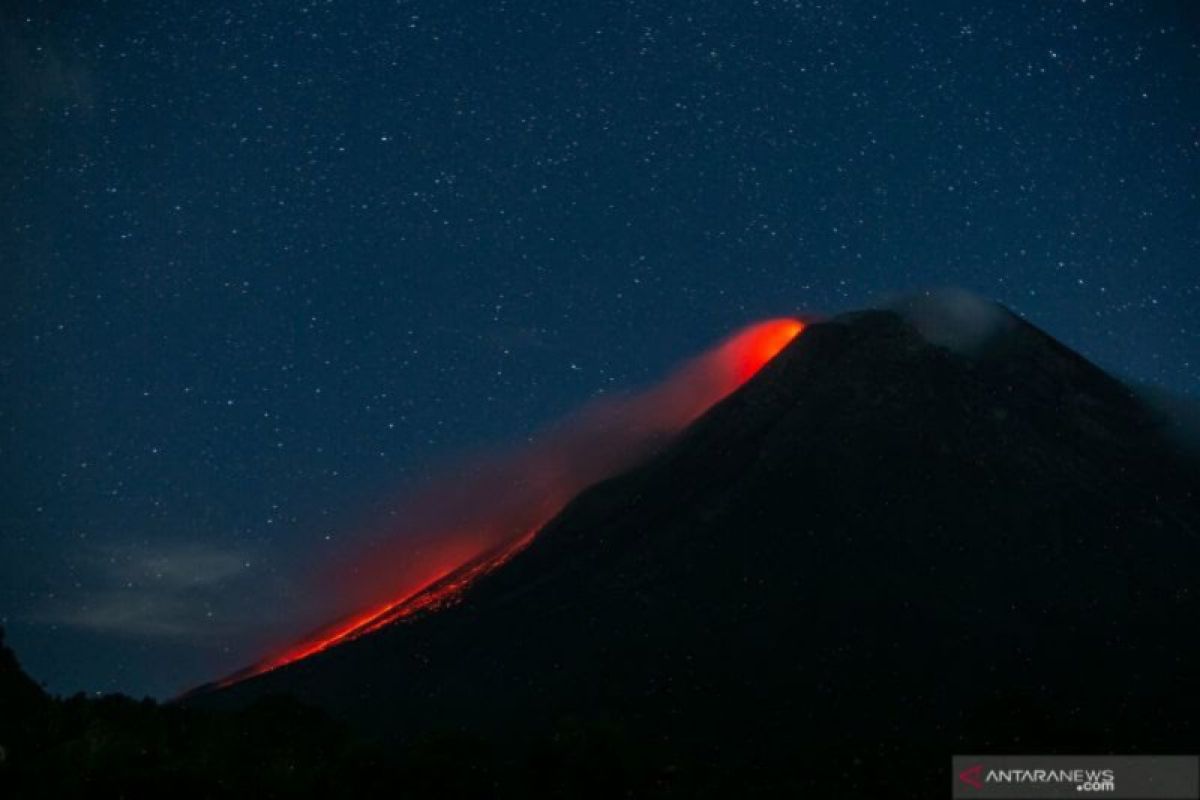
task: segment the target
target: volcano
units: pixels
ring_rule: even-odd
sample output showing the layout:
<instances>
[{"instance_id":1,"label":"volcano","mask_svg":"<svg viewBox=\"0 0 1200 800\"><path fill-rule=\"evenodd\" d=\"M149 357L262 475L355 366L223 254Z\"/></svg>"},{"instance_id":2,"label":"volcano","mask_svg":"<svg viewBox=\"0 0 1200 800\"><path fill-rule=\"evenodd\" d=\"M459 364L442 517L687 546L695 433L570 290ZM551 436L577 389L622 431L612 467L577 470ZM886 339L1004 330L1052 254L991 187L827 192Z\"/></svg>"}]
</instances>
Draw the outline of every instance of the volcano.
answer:
<instances>
[{"instance_id":1,"label":"volcano","mask_svg":"<svg viewBox=\"0 0 1200 800\"><path fill-rule=\"evenodd\" d=\"M1164 423L1131 389L1032 325L993 305L984 314L918 304L847 314L810 325L757 373L642 463L579 494L514 554L445 603L372 628L369 633L245 680L192 693L183 703L208 708L237 707L282 692L322 707L358 731L399 748L441 733L468 738L495 763L576 771L595 792L676 795L940 796L952 753L1195 752L1200 743L1197 563L1200 555L1200 465L1166 436ZM561 752L564 741L572 754L548 765L536 753ZM467 755L447 769L468 769Z\"/></svg>"}]
</instances>

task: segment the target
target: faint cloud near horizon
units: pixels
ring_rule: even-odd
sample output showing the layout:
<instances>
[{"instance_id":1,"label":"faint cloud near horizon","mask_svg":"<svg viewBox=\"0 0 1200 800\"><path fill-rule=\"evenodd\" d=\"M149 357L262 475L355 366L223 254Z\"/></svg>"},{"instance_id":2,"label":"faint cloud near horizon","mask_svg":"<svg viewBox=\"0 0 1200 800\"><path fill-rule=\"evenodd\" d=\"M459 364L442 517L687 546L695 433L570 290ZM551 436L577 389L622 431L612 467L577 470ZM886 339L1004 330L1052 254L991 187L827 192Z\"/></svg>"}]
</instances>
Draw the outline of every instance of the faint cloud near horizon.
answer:
<instances>
[{"instance_id":1,"label":"faint cloud near horizon","mask_svg":"<svg viewBox=\"0 0 1200 800\"><path fill-rule=\"evenodd\" d=\"M114 547L96 551L80 565L90 586L82 587L69 598L60 598L37 615L40 621L94 631L153 639L184 638L194 640L234 636L258 630L269 623L262 610L274 604L249 602L257 583L279 588L275 582L265 582L252 570L254 562L246 551L218 548L195 542L176 542L153 547ZM257 613L245 613L248 606Z\"/></svg>"}]
</instances>

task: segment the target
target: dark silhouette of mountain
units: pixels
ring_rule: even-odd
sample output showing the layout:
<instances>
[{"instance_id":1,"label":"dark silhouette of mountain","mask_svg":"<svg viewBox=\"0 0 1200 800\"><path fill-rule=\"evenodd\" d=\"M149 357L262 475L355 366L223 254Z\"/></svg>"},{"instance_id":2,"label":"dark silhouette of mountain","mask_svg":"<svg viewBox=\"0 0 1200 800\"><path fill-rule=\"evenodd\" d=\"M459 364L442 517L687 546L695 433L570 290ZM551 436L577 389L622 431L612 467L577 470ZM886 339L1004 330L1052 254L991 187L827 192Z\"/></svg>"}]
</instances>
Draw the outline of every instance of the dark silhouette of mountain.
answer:
<instances>
[{"instance_id":1,"label":"dark silhouette of mountain","mask_svg":"<svg viewBox=\"0 0 1200 800\"><path fill-rule=\"evenodd\" d=\"M944 792L950 755L971 752L1194 752L1200 744L1200 653L1195 572L1200 554L1200 467L1165 437L1161 421L1126 386L1029 324L995 307L983 320L928 312L918 304L895 311L867 311L811 325L757 375L646 463L581 494L508 564L473 584L457 605L414 618L245 682L189 697L190 707L233 708L281 692L314 704L398 752L429 735L452 735L474 744L446 763L447 773L490 769L491 792L696 795L935 796Z\"/></svg>"}]
</instances>

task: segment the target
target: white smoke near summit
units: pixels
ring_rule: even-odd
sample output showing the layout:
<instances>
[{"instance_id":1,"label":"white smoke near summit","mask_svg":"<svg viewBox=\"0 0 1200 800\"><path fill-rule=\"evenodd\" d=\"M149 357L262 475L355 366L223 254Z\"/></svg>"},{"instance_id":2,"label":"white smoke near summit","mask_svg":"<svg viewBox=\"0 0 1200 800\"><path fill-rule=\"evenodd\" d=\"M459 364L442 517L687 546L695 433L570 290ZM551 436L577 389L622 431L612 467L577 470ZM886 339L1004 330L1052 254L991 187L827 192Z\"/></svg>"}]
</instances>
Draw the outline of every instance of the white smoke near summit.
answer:
<instances>
[{"instance_id":1,"label":"white smoke near summit","mask_svg":"<svg viewBox=\"0 0 1200 800\"><path fill-rule=\"evenodd\" d=\"M1016 318L1004 307L988 299L963 289L948 288L925 291L917 294L885 299L882 307L898 312L913 325L924 338L932 344L966 355L974 355L994 337L1011 329L1016 323Z\"/></svg>"}]
</instances>

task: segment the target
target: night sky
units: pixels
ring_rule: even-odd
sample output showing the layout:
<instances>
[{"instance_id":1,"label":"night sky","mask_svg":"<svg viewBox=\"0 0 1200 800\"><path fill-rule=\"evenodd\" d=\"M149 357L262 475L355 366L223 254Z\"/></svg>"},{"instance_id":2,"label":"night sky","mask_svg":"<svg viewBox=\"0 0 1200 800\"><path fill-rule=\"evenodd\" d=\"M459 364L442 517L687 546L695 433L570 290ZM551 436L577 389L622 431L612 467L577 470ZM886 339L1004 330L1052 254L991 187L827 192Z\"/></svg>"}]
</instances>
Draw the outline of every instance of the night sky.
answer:
<instances>
[{"instance_id":1,"label":"night sky","mask_svg":"<svg viewBox=\"0 0 1200 800\"><path fill-rule=\"evenodd\" d=\"M1118 375L1174 391L1200 392L1200 15L1195 4L847 2L583 2L213 3L33 3L0 13L0 298L0 450L4 472L0 537L0 617L25 667L52 690L167 695L255 660L265 648L322 620L323 601L309 577L428 471L464 452L518 441L592 397L642 385L746 322L783 314L826 314L868 305L897 292L955 285L1001 301Z\"/></svg>"}]
</instances>

